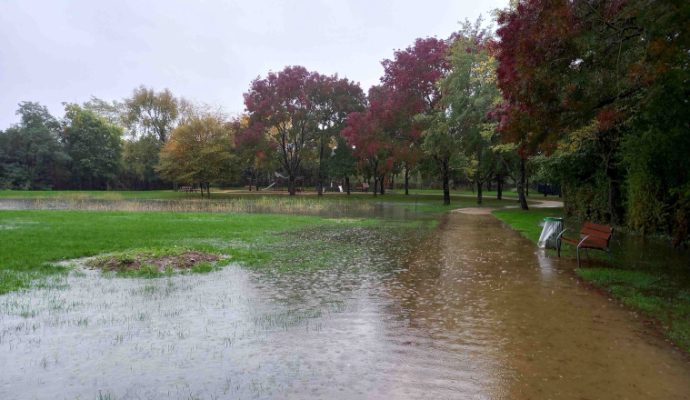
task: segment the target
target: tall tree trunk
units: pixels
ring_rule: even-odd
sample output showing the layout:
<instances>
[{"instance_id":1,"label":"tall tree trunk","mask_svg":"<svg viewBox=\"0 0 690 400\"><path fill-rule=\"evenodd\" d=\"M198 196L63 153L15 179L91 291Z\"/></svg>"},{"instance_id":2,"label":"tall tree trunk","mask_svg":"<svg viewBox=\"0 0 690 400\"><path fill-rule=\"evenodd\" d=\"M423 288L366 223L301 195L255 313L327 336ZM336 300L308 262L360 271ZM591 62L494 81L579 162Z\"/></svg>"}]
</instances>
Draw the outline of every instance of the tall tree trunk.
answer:
<instances>
[{"instance_id":1,"label":"tall tree trunk","mask_svg":"<svg viewBox=\"0 0 690 400\"><path fill-rule=\"evenodd\" d=\"M346 176L345 179L345 183L347 195L350 195L351 193L351 189L349 176Z\"/></svg>"},{"instance_id":2,"label":"tall tree trunk","mask_svg":"<svg viewBox=\"0 0 690 400\"><path fill-rule=\"evenodd\" d=\"M475 172L475 178L477 189L477 204L480 205L482 204L482 189L483 183L481 179L481 173L482 163L481 150L480 150L478 151L477 152L477 168Z\"/></svg>"},{"instance_id":3,"label":"tall tree trunk","mask_svg":"<svg viewBox=\"0 0 690 400\"><path fill-rule=\"evenodd\" d=\"M295 185L295 176L291 173L289 173L288 184L288 188L289 194L290 196L294 196L296 192Z\"/></svg>"},{"instance_id":4,"label":"tall tree trunk","mask_svg":"<svg viewBox=\"0 0 690 400\"><path fill-rule=\"evenodd\" d=\"M503 180L503 176L500 174L498 174L496 178L497 180L497 198L498 200L502 200Z\"/></svg>"},{"instance_id":5,"label":"tall tree trunk","mask_svg":"<svg viewBox=\"0 0 690 400\"><path fill-rule=\"evenodd\" d=\"M322 134L320 138L319 159L318 167L317 186L317 195L322 197L323 193L323 175L322 171L323 165L323 157L324 149L323 140L323 136Z\"/></svg>"},{"instance_id":6,"label":"tall tree trunk","mask_svg":"<svg viewBox=\"0 0 690 400\"><path fill-rule=\"evenodd\" d=\"M483 193L482 191L483 187L483 183L480 181L478 175L476 179L477 183L477 204L480 205L482 204L483 198Z\"/></svg>"},{"instance_id":7,"label":"tall tree trunk","mask_svg":"<svg viewBox=\"0 0 690 400\"><path fill-rule=\"evenodd\" d=\"M380 176L379 180L380 190L380 194L383 195L385 194L385 187L384 189L385 183L385 174L384 174Z\"/></svg>"},{"instance_id":8,"label":"tall tree trunk","mask_svg":"<svg viewBox=\"0 0 690 400\"><path fill-rule=\"evenodd\" d=\"M606 158L605 164L608 187L608 202L607 206L609 215L610 223L616 225L621 223L623 216L620 183L618 170L609 156Z\"/></svg>"},{"instance_id":9,"label":"tall tree trunk","mask_svg":"<svg viewBox=\"0 0 690 400\"><path fill-rule=\"evenodd\" d=\"M405 195L409 195L409 170L406 164L405 168L404 177L404 183Z\"/></svg>"},{"instance_id":10,"label":"tall tree trunk","mask_svg":"<svg viewBox=\"0 0 690 400\"><path fill-rule=\"evenodd\" d=\"M376 197L378 193L378 180L379 182L378 176L374 175L373 193L373 196Z\"/></svg>"},{"instance_id":11,"label":"tall tree trunk","mask_svg":"<svg viewBox=\"0 0 690 400\"><path fill-rule=\"evenodd\" d=\"M449 159L444 159L441 163L442 176L443 186L443 205L450 205L450 197L449 174Z\"/></svg>"},{"instance_id":12,"label":"tall tree trunk","mask_svg":"<svg viewBox=\"0 0 690 400\"><path fill-rule=\"evenodd\" d=\"M517 188L520 205L521 209L525 210L529 210L525 194L526 178L526 161L524 157L520 157L520 169L518 183Z\"/></svg>"}]
</instances>

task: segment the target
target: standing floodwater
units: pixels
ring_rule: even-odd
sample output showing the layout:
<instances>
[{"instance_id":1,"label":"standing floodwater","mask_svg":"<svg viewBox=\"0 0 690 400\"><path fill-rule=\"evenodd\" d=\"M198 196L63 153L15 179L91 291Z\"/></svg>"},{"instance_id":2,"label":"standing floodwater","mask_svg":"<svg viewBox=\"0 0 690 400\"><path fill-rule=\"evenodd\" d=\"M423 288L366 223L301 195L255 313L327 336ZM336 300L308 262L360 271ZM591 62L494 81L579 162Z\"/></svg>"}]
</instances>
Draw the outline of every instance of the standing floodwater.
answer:
<instances>
[{"instance_id":1,"label":"standing floodwater","mask_svg":"<svg viewBox=\"0 0 690 400\"><path fill-rule=\"evenodd\" d=\"M437 236L411 254L403 250L383 251L370 238L351 235L350 240L363 242L356 261L318 270L281 273L249 271L233 265L207 275L184 275L150 280L106 278L94 273L76 273L50 287L0 296L0 399L87 398L133 399L160 398L304 398L633 399L690 399L690 363L668 344L647 333L633 315L599 296L583 289L529 243L491 217L451 214L443 221Z\"/></svg>"}]
</instances>

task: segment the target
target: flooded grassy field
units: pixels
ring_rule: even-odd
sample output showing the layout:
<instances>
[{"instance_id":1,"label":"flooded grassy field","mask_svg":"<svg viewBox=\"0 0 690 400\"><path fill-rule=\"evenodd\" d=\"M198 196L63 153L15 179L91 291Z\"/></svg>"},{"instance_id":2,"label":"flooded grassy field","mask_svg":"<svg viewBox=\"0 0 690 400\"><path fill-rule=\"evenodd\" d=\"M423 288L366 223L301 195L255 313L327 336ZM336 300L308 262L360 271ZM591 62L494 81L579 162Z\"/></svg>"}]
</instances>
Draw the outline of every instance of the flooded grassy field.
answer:
<instances>
[{"instance_id":1,"label":"flooded grassy field","mask_svg":"<svg viewBox=\"0 0 690 400\"><path fill-rule=\"evenodd\" d=\"M303 227L281 234L289 240L268 243L281 256L251 267L232 264L209 273L176 275L152 279L128 278L77 269L66 275L51 276L41 287L0 295L0 398L37 399L124 399L319 398L618 399L690 399L690 360L649 330L636 315L579 285L570 272L571 261L557 261L537 252L532 244L488 215L451 214L444 216L437 230L385 229L378 225L336 224ZM283 268L304 261L309 268Z\"/></svg>"}]
</instances>

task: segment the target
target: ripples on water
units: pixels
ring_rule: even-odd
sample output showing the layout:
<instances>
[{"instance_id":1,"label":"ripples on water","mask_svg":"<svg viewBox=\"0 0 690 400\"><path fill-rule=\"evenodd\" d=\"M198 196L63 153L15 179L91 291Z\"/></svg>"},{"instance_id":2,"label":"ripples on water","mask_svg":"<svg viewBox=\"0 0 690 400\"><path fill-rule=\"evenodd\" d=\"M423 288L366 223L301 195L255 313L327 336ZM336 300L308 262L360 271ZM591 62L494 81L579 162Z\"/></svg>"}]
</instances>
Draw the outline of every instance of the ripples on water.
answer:
<instances>
[{"instance_id":1,"label":"ripples on water","mask_svg":"<svg viewBox=\"0 0 690 400\"><path fill-rule=\"evenodd\" d=\"M399 308L387 293L395 289L395 276L404 270L404 260L424 233L398 230L352 228L341 230L333 228L326 230L304 230L298 239L331 241L350 245L357 243L358 252L341 257L331 268L277 274L273 268L254 272L232 265L208 275L183 275L160 279L122 279L103 276L91 271L74 273L65 278L57 278L46 288L0 296L0 363L15 366L2 372L0 397L53 398L94 397L98 392L117 398L149 398L296 397L367 397L398 392L417 398L432 386L438 393L452 389L453 363L442 350L430 347L430 339L418 336L401 315L389 312ZM407 380L426 371L434 377L425 389Z\"/></svg>"},{"instance_id":2,"label":"ripples on water","mask_svg":"<svg viewBox=\"0 0 690 400\"><path fill-rule=\"evenodd\" d=\"M634 331L638 325L624 312L577 287L547 257L535 255L530 244L489 217L453 215L442 225L436 238L425 239L420 231L352 228L301 231L302 238L341 243L346 250L326 268L278 273L279 265L253 271L233 265L206 275L182 275L156 279L126 279L105 277L93 272L75 272L44 288L0 296L0 398L95 398L99 396L116 399L180 398L461 398L465 399L576 398L687 398L690 367L658 341L647 342Z\"/></svg>"}]
</instances>

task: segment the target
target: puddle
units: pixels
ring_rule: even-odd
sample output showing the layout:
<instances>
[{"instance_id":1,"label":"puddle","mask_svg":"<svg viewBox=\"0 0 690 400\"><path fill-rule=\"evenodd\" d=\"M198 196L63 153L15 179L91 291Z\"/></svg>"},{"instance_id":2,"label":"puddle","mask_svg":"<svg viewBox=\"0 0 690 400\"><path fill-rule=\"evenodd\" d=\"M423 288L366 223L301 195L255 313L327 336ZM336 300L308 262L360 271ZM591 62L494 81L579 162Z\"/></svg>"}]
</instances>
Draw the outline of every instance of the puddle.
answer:
<instances>
[{"instance_id":1,"label":"puddle","mask_svg":"<svg viewBox=\"0 0 690 400\"><path fill-rule=\"evenodd\" d=\"M419 238L381 238L365 230L352 229L326 234L323 239L355 246L358 251L341 255L329 268L285 273L254 271L233 265L207 274L181 275L155 279L123 279L104 276L96 271L83 271L58 278L44 288L0 296L0 398L104 398L121 399L192 398L291 398L366 399L373 398L562 399L690 399L690 365L688 359L651 333L629 312L578 285L565 270L571 266L534 251L533 245L491 217L452 213L440 224L438 237L421 243Z\"/></svg>"}]
</instances>

